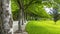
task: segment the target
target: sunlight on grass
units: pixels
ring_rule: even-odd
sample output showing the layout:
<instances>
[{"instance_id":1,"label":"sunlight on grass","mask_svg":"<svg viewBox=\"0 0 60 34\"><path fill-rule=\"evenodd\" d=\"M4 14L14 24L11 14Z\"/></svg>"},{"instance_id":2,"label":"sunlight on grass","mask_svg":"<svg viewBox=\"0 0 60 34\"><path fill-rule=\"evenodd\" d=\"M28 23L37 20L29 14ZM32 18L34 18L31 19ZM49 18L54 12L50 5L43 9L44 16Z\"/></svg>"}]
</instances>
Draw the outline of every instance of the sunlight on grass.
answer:
<instances>
[{"instance_id":1,"label":"sunlight on grass","mask_svg":"<svg viewBox=\"0 0 60 34\"><path fill-rule=\"evenodd\" d=\"M30 21L26 26L26 31L30 34L60 34L60 21L57 21L57 24L55 26L54 21Z\"/></svg>"}]
</instances>

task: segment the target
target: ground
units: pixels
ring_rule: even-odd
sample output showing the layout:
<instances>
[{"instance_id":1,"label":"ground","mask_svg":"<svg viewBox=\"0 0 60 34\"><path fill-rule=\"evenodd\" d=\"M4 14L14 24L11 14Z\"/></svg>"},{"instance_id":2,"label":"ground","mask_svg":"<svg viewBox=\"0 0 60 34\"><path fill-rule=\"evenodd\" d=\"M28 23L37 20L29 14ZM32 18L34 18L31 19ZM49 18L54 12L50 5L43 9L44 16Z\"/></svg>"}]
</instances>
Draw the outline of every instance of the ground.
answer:
<instances>
[{"instance_id":1,"label":"ground","mask_svg":"<svg viewBox=\"0 0 60 34\"><path fill-rule=\"evenodd\" d=\"M27 32L19 33L15 32L18 30L18 21L14 21L13 24L13 30L14 34L29 34ZM25 24L24 22L24 25L21 25L22 27L21 26L22 30L25 30L25 27L27 23L27 20Z\"/></svg>"},{"instance_id":2,"label":"ground","mask_svg":"<svg viewBox=\"0 0 60 34\"><path fill-rule=\"evenodd\" d=\"M26 30L28 33L29 34L60 34L60 20L56 22L58 24L54 24L54 21L50 20L47 20L43 21L29 21L27 25L26 26Z\"/></svg>"}]
</instances>

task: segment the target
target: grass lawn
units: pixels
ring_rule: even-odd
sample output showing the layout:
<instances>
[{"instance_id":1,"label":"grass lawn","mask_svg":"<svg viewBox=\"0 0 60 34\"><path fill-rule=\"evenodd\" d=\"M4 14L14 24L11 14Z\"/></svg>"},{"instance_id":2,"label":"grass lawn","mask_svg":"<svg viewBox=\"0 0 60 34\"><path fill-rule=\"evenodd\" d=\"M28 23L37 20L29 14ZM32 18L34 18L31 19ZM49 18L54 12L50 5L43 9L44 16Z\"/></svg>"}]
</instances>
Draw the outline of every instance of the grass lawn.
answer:
<instances>
[{"instance_id":1,"label":"grass lawn","mask_svg":"<svg viewBox=\"0 0 60 34\"><path fill-rule=\"evenodd\" d=\"M26 26L26 30L28 33L29 34L60 34L60 21L57 21L57 24L55 26L54 21L51 21L47 20L45 21L29 21L29 22Z\"/></svg>"}]
</instances>

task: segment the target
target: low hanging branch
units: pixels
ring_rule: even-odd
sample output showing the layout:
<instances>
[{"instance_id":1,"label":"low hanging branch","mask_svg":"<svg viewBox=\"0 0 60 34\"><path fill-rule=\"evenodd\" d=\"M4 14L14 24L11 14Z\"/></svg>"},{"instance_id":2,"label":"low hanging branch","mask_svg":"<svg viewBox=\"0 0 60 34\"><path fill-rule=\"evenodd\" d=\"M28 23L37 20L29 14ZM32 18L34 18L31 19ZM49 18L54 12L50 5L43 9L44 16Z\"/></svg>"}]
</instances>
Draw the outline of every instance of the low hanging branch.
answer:
<instances>
[{"instance_id":1,"label":"low hanging branch","mask_svg":"<svg viewBox=\"0 0 60 34\"><path fill-rule=\"evenodd\" d=\"M24 11L25 10L35 1L33 0L31 0L29 3L29 4L24 5L25 7Z\"/></svg>"}]
</instances>

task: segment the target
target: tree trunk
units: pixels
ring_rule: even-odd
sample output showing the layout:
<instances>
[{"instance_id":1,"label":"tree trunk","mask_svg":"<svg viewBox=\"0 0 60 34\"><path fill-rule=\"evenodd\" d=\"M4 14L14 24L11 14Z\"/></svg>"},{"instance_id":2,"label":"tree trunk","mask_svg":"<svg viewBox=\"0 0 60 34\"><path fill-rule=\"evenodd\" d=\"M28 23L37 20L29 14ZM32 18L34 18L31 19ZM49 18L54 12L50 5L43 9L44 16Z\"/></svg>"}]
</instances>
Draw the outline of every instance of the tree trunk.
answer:
<instances>
[{"instance_id":1,"label":"tree trunk","mask_svg":"<svg viewBox=\"0 0 60 34\"><path fill-rule=\"evenodd\" d=\"M21 27L22 27L23 24L24 26L24 9L23 0L17 0L17 2L19 6L20 11L19 12L19 18L18 27L19 29L18 30L22 31Z\"/></svg>"},{"instance_id":2,"label":"tree trunk","mask_svg":"<svg viewBox=\"0 0 60 34\"><path fill-rule=\"evenodd\" d=\"M56 24L56 23L58 19L58 11L55 7L53 10L53 16L55 24Z\"/></svg>"},{"instance_id":3,"label":"tree trunk","mask_svg":"<svg viewBox=\"0 0 60 34\"><path fill-rule=\"evenodd\" d=\"M0 4L1 5L0 8L1 12L0 10L0 14L1 18L0 16L1 20L0 18L1 22L0 20L1 26L0 25L1 30L1 34L12 34L12 32L9 32L12 27L13 21L11 13L11 7L10 0L0 0L1 3Z\"/></svg>"}]
</instances>

